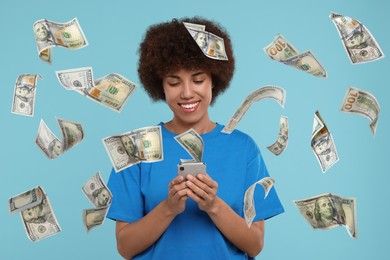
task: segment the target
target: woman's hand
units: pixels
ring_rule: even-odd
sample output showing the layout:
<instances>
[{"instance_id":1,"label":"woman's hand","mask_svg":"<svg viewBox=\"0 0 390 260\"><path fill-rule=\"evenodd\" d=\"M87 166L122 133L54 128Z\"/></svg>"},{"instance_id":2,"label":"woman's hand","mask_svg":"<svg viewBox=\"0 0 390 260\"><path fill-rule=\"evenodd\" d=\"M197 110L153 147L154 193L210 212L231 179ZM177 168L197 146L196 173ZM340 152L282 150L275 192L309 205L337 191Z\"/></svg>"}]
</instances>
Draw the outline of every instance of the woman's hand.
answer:
<instances>
[{"instance_id":1,"label":"woman's hand","mask_svg":"<svg viewBox=\"0 0 390 260\"><path fill-rule=\"evenodd\" d=\"M172 213L176 215L182 213L184 210L186 201L188 198L187 194L189 190L184 181L184 177L182 176L178 176L171 181L168 186L168 195L167 202L168 206Z\"/></svg>"},{"instance_id":2,"label":"woman's hand","mask_svg":"<svg viewBox=\"0 0 390 260\"><path fill-rule=\"evenodd\" d=\"M188 180L184 183L189 189L187 192L187 196L191 198L196 202L197 202L200 209L208 213L213 211L217 206L217 197L218 183L212 179L209 175L199 174L196 177L189 175L186 176Z\"/></svg>"}]
</instances>

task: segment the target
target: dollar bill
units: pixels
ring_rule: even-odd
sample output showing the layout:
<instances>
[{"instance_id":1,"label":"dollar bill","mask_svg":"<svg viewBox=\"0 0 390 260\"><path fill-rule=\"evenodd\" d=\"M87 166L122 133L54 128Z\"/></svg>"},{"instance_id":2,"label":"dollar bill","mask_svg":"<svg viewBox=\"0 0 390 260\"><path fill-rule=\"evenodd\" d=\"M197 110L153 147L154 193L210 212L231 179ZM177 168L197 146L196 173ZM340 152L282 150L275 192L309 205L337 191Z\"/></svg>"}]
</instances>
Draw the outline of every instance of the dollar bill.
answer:
<instances>
[{"instance_id":1,"label":"dollar bill","mask_svg":"<svg viewBox=\"0 0 390 260\"><path fill-rule=\"evenodd\" d=\"M347 230L350 236L355 239L357 238L357 223L356 198L347 198L336 195L330 193L326 193L302 200L295 200L293 201L301 214L308 223L310 224L313 229L320 229L325 230L340 226L344 226Z\"/></svg>"},{"instance_id":2,"label":"dollar bill","mask_svg":"<svg viewBox=\"0 0 390 260\"><path fill-rule=\"evenodd\" d=\"M82 125L79 123L69 121L64 119L56 118L59 125L63 139L62 142L57 138L47 126L43 120L41 119L37 135L35 141L36 144L45 155L50 159L54 159L56 158L74 146L81 142L84 137L84 131Z\"/></svg>"},{"instance_id":3,"label":"dollar bill","mask_svg":"<svg viewBox=\"0 0 390 260\"><path fill-rule=\"evenodd\" d=\"M280 62L286 60L299 54L299 51L289 42L287 40L283 35L279 34L277 34L277 35L270 44L263 48L265 52L270 58Z\"/></svg>"},{"instance_id":4,"label":"dollar bill","mask_svg":"<svg viewBox=\"0 0 390 260\"><path fill-rule=\"evenodd\" d=\"M222 60L228 60L228 58L225 49L224 39L216 35L205 30L205 26L203 25L188 23L184 23L184 25L199 47L206 56L213 59Z\"/></svg>"},{"instance_id":5,"label":"dollar bill","mask_svg":"<svg viewBox=\"0 0 390 260\"><path fill-rule=\"evenodd\" d=\"M339 34L342 41L343 45L352 64L356 64L369 62L378 60L385 57L385 56L379 45L373 36L367 28L357 20L353 18L332 12L331 12L329 16L336 28Z\"/></svg>"},{"instance_id":6,"label":"dollar bill","mask_svg":"<svg viewBox=\"0 0 390 260\"><path fill-rule=\"evenodd\" d=\"M83 192L90 201L95 207L91 209L84 209L82 213L83 224L88 233L94 227L104 224L103 223L106 215L108 211L110 205L112 201L112 195L110 191L104 182L99 172L98 172L84 184L82 188Z\"/></svg>"},{"instance_id":7,"label":"dollar bill","mask_svg":"<svg viewBox=\"0 0 390 260\"><path fill-rule=\"evenodd\" d=\"M93 78L93 72L91 67L84 67L80 68L72 69L67 70L55 71L57 78L63 87L68 90L75 90L90 89L94 87Z\"/></svg>"},{"instance_id":8,"label":"dollar bill","mask_svg":"<svg viewBox=\"0 0 390 260\"><path fill-rule=\"evenodd\" d=\"M235 129L237 125L241 120L244 115L248 110L251 106L251 105L260 100L268 98L276 100L280 105L284 108L286 97L286 92L283 88L276 86L265 86L256 90L247 96L235 112L227 124L222 130L221 132L229 134Z\"/></svg>"},{"instance_id":9,"label":"dollar bill","mask_svg":"<svg viewBox=\"0 0 390 260\"><path fill-rule=\"evenodd\" d=\"M354 87L349 87L344 97L340 110L343 112L362 115L366 117L371 121L370 128L375 136L377 127L378 119L380 111L380 107L375 97L371 93L359 89Z\"/></svg>"},{"instance_id":10,"label":"dollar bill","mask_svg":"<svg viewBox=\"0 0 390 260\"><path fill-rule=\"evenodd\" d=\"M318 60L311 51L307 51L300 53L282 34L278 34L273 40L270 44L263 48L264 52L272 59L293 67L297 69L311 74L318 77L327 77L327 74L324 68Z\"/></svg>"},{"instance_id":11,"label":"dollar bill","mask_svg":"<svg viewBox=\"0 0 390 260\"><path fill-rule=\"evenodd\" d=\"M254 195L255 189L258 184L262 186L264 190L264 198L265 200L270 190L274 184L276 182L270 177L265 177L251 185L246 191L244 197L244 216L248 227L250 227L256 215L256 213L254 201Z\"/></svg>"},{"instance_id":12,"label":"dollar bill","mask_svg":"<svg viewBox=\"0 0 390 260\"><path fill-rule=\"evenodd\" d=\"M323 67L311 51L307 51L303 53L302 53L283 61L284 64L291 66L299 70L301 70L311 74L318 77L327 77L327 73Z\"/></svg>"},{"instance_id":13,"label":"dollar bill","mask_svg":"<svg viewBox=\"0 0 390 260\"><path fill-rule=\"evenodd\" d=\"M105 219L106 215L108 211L108 207L101 207L99 208L84 209L82 212L83 225L88 233L92 228L102 225Z\"/></svg>"},{"instance_id":14,"label":"dollar bill","mask_svg":"<svg viewBox=\"0 0 390 260\"><path fill-rule=\"evenodd\" d=\"M160 126L151 126L138 129L118 135L111 136L107 137L102 140L115 171L118 172L141 162L154 162L163 160L163 148L161 128Z\"/></svg>"},{"instance_id":15,"label":"dollar bill","mask_svg":"<svg viewBox=\"0 0 390 260\"><path fill-rule=\"evenodd\" d=\"M76 17L70 21L65 23L59 23L45 19L41 19L36 21L33 25L34 34L37 46L40 59L45 62L51 65L52 63L52 48L56 46L60 46L69 49L79 49L88 46L88 42Z\"/></svg>"},{"instance_id":16,"label":"dollar bill","mask_svg":"<svg viewBox=\"0 0 390 260\"><path fill-rule=\"evenodd\" d=\"M61 231L61 227L60 227L48 198L41 188L42 194L42 201L38 205L28 208L24 210L20 213L23 224L27 235L30 240L34 242L41 240L45 238L56 234Z\"/></svg>"},{"instance_id":17,"label":"dollar bill","mask_svg":"<svg viewBox=\"0 0 390 260\"><path fill-rule=\"evenodd\" d=\"M280 155L286 148L288 143L288 118L284 116L281 116L280 121L280 130L276 141L272 145L267 147L268 151L269 150L276 155Z\"/></svg>"},{"instance_id":18,"label":"dollar bill","mask_svg":"<svg viewBox=\"0 0 390 260\"><path fill-rule=\"evenodd\" d=\"M28 116L33 116L34 114L35 99L36 93L37 78L43 79L42 75L36 74L22 74L18 76L16 81L14 90L12 106L11 112L17 114Z\"/></svg>"},{"instance_id":19,"label":"dollar bill","mask_svg":"<svg viewBox=\"0 0 390 260\"><path fill-rule=\"evenodd\" d=\"M205 27L206 27L205 25L195 24L196 23L183 22L183 24L184 24L186 28L190 28L197 31L205 31Z\"/></svg>"},{"instance_id":20,"label":"dollar bill","mask_svg":"<svg viewBox=\"0 0 390 260\"><path fill-rule=\"evenodd\" d=\"M43 190L39 186L32 189L15 196L9 199L9 212L12 214L19 212L21 212L28 208L31 208L41 203L43 198Z\"/></svg>"},{"instance_id":21,"label":"dollar bill","mask_svg":"<svg viewBox=\"0 0 390 260\"><path fill-rule=\"evenodd\" d=\"M203 153L204 149L204 143L202 137L192 128L174 137L177 142L187 151L196 162L202 162Z\"/></svg>"},{"instance_id":22,"label":"dollar bill","mask_svg":"<svg viewBox=\"0 0 390 260\"><path fill-rule=\"evenodd\" d=\"M321 167L323 174L340 159L339 158L333 138L320 114L319 111L316 111L314 117L313 128L311 142L311 146L314 153Z\"/></svg>"},{"instance_id":23,"label":"dollar bill","mask_svg":"<svg viewBox=\"0 0 390 260\"><path fill-rule=\"evenodd\" d=\"M90 201L95 207L102 207L109 206L111 203L112 199L112 195L110 191L104 182L100 174L100 172L97 172L94 176L87 181L82 188L83 192Z\"/></svg>"},{"instance_id":24,"label":"dollar bill","mask_svg":"<svg viewBox=\"0 0 390 260\"><path fill-rule=\"evenodd\" d=\"M111 109L117 112L121 111L136 88L136 85L121 75L114 73L105 76L94 81L93 78L93 72L91 67L85 67L81 68L67 70L56 71L56 75L59 81L64 88L69 90L73 90L93 101Z\"/></svg>"}]
</instances>

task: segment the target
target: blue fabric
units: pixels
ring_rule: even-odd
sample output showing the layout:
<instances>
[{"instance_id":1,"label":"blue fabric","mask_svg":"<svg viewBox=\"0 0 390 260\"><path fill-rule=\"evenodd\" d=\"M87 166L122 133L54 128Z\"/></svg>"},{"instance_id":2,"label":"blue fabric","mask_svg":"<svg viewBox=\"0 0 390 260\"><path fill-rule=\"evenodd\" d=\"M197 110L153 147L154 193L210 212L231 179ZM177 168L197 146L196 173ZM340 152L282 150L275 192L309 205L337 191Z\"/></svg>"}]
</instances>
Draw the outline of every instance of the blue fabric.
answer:
<instances>
[{"instance_id":1,"label":"blue fabric","mask_svg":"<svg viewBox=\"0 0 390 260\"><path fill-rule=\"evenodd\" d=\"M177 174L177 165L181 159L191 159L190 155L174 139L175 134L168 131L161 122L163 140L164 160L159 162L137 164L118 173L112 172L108 182L108 186L114 196L107 217L111 219L127 222L135 222L148 213L162 201L167 198L168 184ZM204 142L204 149L203 160L206 164L207 172L219 185L217 195L229 205L239 215L243 217L243 207L244 195L247 188L258 180L269 175L260 152L254 141L247 135L235 129L231 134L220 133L224 126L217 124L214 130L208 133L201 135ZM216 227L206 213L199 209L196 203L188 198L185 211L177 216L155 244L134 259L251 259L227 240ZM262 186L257 186L255 194L256 221L267 219L283 212L285 212L273 187L265 200Z\"/></svg>"}]
</instances>

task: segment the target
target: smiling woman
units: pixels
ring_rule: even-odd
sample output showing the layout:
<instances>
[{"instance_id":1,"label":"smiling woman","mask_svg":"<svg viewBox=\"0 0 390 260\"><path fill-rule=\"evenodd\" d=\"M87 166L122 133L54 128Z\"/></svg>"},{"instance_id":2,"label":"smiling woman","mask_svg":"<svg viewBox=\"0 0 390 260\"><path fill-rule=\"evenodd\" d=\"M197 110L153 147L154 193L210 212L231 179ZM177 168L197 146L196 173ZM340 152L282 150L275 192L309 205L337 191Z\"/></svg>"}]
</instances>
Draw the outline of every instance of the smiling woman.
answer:
<instances>
[{"instance_id":1,"label":"smiling woman","mask_svg":"<svg viewBox=\"0 0 390 260\"><path fill-rule=\"evenodd\" d=\"M234 58L229 36L221 26L214 22L199 18L172 20L173 21L155 25L149 28L141 45L138 73L145 89L153 100L165 101L173 113L173 118L169 122L161 123L164 152L164 160L156 163L143 163L137 164L118 173L112 172L108 185L114 197L107 216L116 221L116 235L118 252L125 258L144 259L252 259L262 251L264 240L264 220L284 212L284 210L273 187L266 200L254 198L257 207L262 209L256 216L252 224L249 228L243 216L243 201L245 192L251 184L269 175L259 150L252 138L236 129L230 134L221 133L223 126L210 119L208 109L220 93L227 89L234 72ZM207 174L178 176L176 167L181 158L188 156L173 137L191 128L200 134L204 143L204 153L203 160L207 167ZM228 60L211 59L205 56L195 40L185 27L183 22L204 25L207 31L223 38Z\"/></svg>"}]
</instances>

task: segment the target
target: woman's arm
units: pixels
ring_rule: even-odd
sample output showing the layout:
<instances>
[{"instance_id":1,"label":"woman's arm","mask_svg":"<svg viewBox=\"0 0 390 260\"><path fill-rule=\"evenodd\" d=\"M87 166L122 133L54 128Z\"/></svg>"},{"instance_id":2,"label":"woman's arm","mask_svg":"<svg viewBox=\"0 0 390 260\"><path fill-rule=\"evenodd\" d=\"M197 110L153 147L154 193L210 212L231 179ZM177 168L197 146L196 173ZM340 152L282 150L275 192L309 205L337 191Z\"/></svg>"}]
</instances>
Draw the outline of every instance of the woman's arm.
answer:
<instances>
[{"instance_id":1,"label":"woman's arm","mask_svg":"<svg viewBox=\"0 0 390 260\"><path fill-rule=\"evenodd\" d=\"M226 238L238 248L248 254L249 256L254 257L260 253L263 248L264 242L264 221L253 222L250 228L249 228L245 220L240 216L228 205L220 198L216 196L218 187L218 184L207 175L200 174L196 177L187 175L188 182L187 180L186 184L190 189L187 193L188 197L194 199L198 204L200 209L205 211L210 217L214 223Z\"/></svg>"},{"instance_id":2,"label":"woman's arm","mask_svg":"<svg viewBox=\"0 0 390 260\"><path fill-rule=\"evenodd\" d=\"M177 215L184 211L186 198L188 198L186 194L188 189L183 181L185 179L181 176L178 176L170 182L168 189L168 198L164 200L145 216L136 222L130 223L124 222L117 220L116 223L116 236L118 252L126 259L130 259L150 247L165 231L175 217Z\"/></svg>"}]
</instances>

